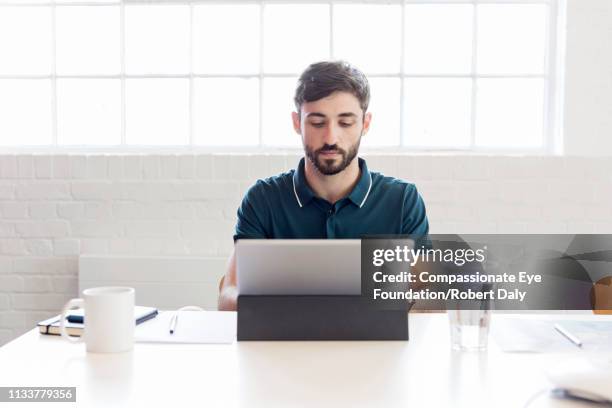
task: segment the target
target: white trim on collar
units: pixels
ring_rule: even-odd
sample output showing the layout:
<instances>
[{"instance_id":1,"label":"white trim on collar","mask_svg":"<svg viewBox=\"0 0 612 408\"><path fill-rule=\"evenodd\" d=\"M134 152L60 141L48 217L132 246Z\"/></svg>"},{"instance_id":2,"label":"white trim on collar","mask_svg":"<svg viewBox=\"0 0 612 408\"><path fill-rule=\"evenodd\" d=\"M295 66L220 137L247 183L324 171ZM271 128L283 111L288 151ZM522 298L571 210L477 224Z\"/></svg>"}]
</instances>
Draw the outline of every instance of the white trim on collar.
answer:
<instances>
[{"instance_id":1,"label":"white trim on collar","mask_svg":"<svg viewBox=\"0 0 612 408\"><path fill-rule=\"evenodd\" d=\"M370 180L369 187L363 200L359 206L360 209L365 203L365 202L369 195L372 185L372 176L370 172Z\"/></svg>"},{"instance_id":2,"label":"white trim on collar","mask_svg":"<svg viewBox=\"0 0 612 408\"><path fill-rule=\"evenodd\" d=\"M295 182L295 180L293 176L292 178L293 190L297 201L299 205L300 208L304 207L303 206L296 191Z\"/></svg>"}]
</instances>

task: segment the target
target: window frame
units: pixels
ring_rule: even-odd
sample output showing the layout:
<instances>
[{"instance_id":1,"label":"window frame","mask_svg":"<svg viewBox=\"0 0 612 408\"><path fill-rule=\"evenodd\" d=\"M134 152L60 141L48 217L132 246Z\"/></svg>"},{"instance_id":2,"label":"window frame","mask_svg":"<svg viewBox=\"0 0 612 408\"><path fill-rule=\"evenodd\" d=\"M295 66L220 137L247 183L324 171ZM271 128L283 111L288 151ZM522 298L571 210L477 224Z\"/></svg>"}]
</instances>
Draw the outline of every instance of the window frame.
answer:
<instances>
[{"instance_id":1,"label":"window frame","mask_svg":"<svg viewBox=\"0 0 612 408\"><path fill-rule=\"evenodd\" d=\"M14 0L0 0L0 11L4 6L21 7L50 7L52 16L51 28L52 62L50 75L0 75L0 79L51 79L52 99L52 144L39 146L0 146L0 152L30 152L59 153L74 152L97 153L162 153L199 152L224 153L301 152L301 148L262 145L262 132L263 78L294 78L296 74L272 74L263 72L263 48L264 6L270 4L326 4L330 6L329 32L331 57L334 57L333 41L334 23L334 4L380 4L401 6L401 31L400 72L396 74L367 74L369 78L383 77L400 78L400 145L387 147L363 147L361 152L384 153L436 153L517 154L556 155L563 153L563 98L566 0L313 0L112 0L106 3L85 0L72 2L53 0L38 3ZM546 56L544 73L536 75L476 74L477 51L477 6L481 4L546 4L549 8L546 31ZM464 75L406 74L404 67L404 26L405 6L414 4L473 4L472 68L470 73ZM480 78L544 78L544 117L543 146L536 148L500 148L480 147L475 145L477 91L475 82ZM260 45L259 72L255 74L195 74L193 67L193 18L195 6L214 4L260 4ZM466 78L472 80L471 111L471 145L464 148L455 148L428 146L409 146L405 144L404 113L404 79L417 77L436 78ZM125 54L125 8L132 5L188 5L190 12L190 72L186 74L150 74L138 75L126 73ZM194 83L197 78L259 78L259 116L258 145L245 147L237 146L206 146L194 144ZM58 6L120 7L120 49L121 71L115 75L59 75L56 71L56 10ZM126 145L126 80L139 78L180 78L189 80L189 145L172 146L142 145ZM118 79L121 83L121 145L115 146L83 145L58 145L57 79L88 79Z\"/></svg>"}]
</instances>

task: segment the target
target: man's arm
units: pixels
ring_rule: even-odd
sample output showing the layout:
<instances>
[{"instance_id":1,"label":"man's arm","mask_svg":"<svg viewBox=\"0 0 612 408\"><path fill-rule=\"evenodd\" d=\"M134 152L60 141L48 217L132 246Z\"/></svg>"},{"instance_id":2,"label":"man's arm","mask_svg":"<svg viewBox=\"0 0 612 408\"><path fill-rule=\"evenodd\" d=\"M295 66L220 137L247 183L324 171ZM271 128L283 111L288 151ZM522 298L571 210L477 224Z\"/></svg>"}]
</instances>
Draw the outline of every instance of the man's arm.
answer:
<instances>
[{"instance_id":1,"label":"man's arm","mask_svg":"<svg viewBox=\"0 0 612 408\"><path fill-rule=\"evenodd\" d=\"M237 222L235 232L233 238L235 243L239 239L264 239L268 237L263 226L264 224L260 218L262 213L266 207L260 200L265 193L262 189L263 181L258 180L256 184L249 189L242 201L237 213ZM228 261L226 272L219 285L218 310L223 310L232 311L237 310L237 286L236 267L235 250L233 249ZM255 210L259 207L259 211Z\"/></svg>"},{"instance_id":2,"label":"man's arm","mask_svg":"<svg viewBox=\"0 0 612 408\"><path fill-rule=\"evenodd\" d=\"M235 253L233 249L228 262L226 272L221 281L219 287L218 310L229 311L233 311L237 310L237 298L238 294L237 289L236 268Z\"/></svg>"}]
</instances>

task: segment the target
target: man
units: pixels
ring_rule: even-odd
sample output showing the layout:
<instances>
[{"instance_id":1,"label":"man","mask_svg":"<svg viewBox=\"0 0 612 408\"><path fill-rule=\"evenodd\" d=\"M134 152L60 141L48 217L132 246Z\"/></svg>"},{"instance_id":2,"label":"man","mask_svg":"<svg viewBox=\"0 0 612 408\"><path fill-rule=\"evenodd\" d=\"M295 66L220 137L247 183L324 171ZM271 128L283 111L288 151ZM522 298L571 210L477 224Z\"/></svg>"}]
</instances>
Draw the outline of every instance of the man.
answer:
<instances>
[{"instance_id":1,"label":"man","mask_svg":"<svg viewBox=\"0 0 612 408\"><path fill-rule=\"evenodd\" d=\"M263 238L269 239L284 238L359 238L365 235L386 234L411 234L426 236L429 230L424 203L413 184L377 173L369 171L365 161L357 156L362 136L368 132L372 117L367 111L370 95L368 81L364 74L344 61L312 63L299 78L294 100L297 111L292 113L293 127L301 137L306 156L299 161L297 169L256 182L246 194L240 206L234 239ZM237 297L236 280L236 263L233 253L230 258L227 271L220 285L219 310L235 310Z\"/></svg>"}]
</instances>

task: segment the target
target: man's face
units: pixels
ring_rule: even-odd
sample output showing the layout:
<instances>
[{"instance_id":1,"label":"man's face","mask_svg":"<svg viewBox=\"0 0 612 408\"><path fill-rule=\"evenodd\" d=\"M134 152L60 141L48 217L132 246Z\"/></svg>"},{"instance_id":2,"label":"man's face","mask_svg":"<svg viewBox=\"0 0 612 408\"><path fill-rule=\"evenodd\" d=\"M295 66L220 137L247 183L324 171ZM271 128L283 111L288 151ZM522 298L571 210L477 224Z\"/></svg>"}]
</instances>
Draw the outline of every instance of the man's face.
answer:
<instances>
[{"instance_id":1,"label":"man's face","mask_svg":"<svg viewBox=\"0 0 612 408\"><path fill-rule=\"evenodd\" d=\"M295 131L301 135L306 156L322 174L327 175L337 174L344 170L357 155L362 135L366 133L369 128L371 117L370 113L364 115L357 98L348 92L335 92L330 95L317 101L302 104L300 114L293 112L293 123Z\"/></svg>"}]
</instances>

